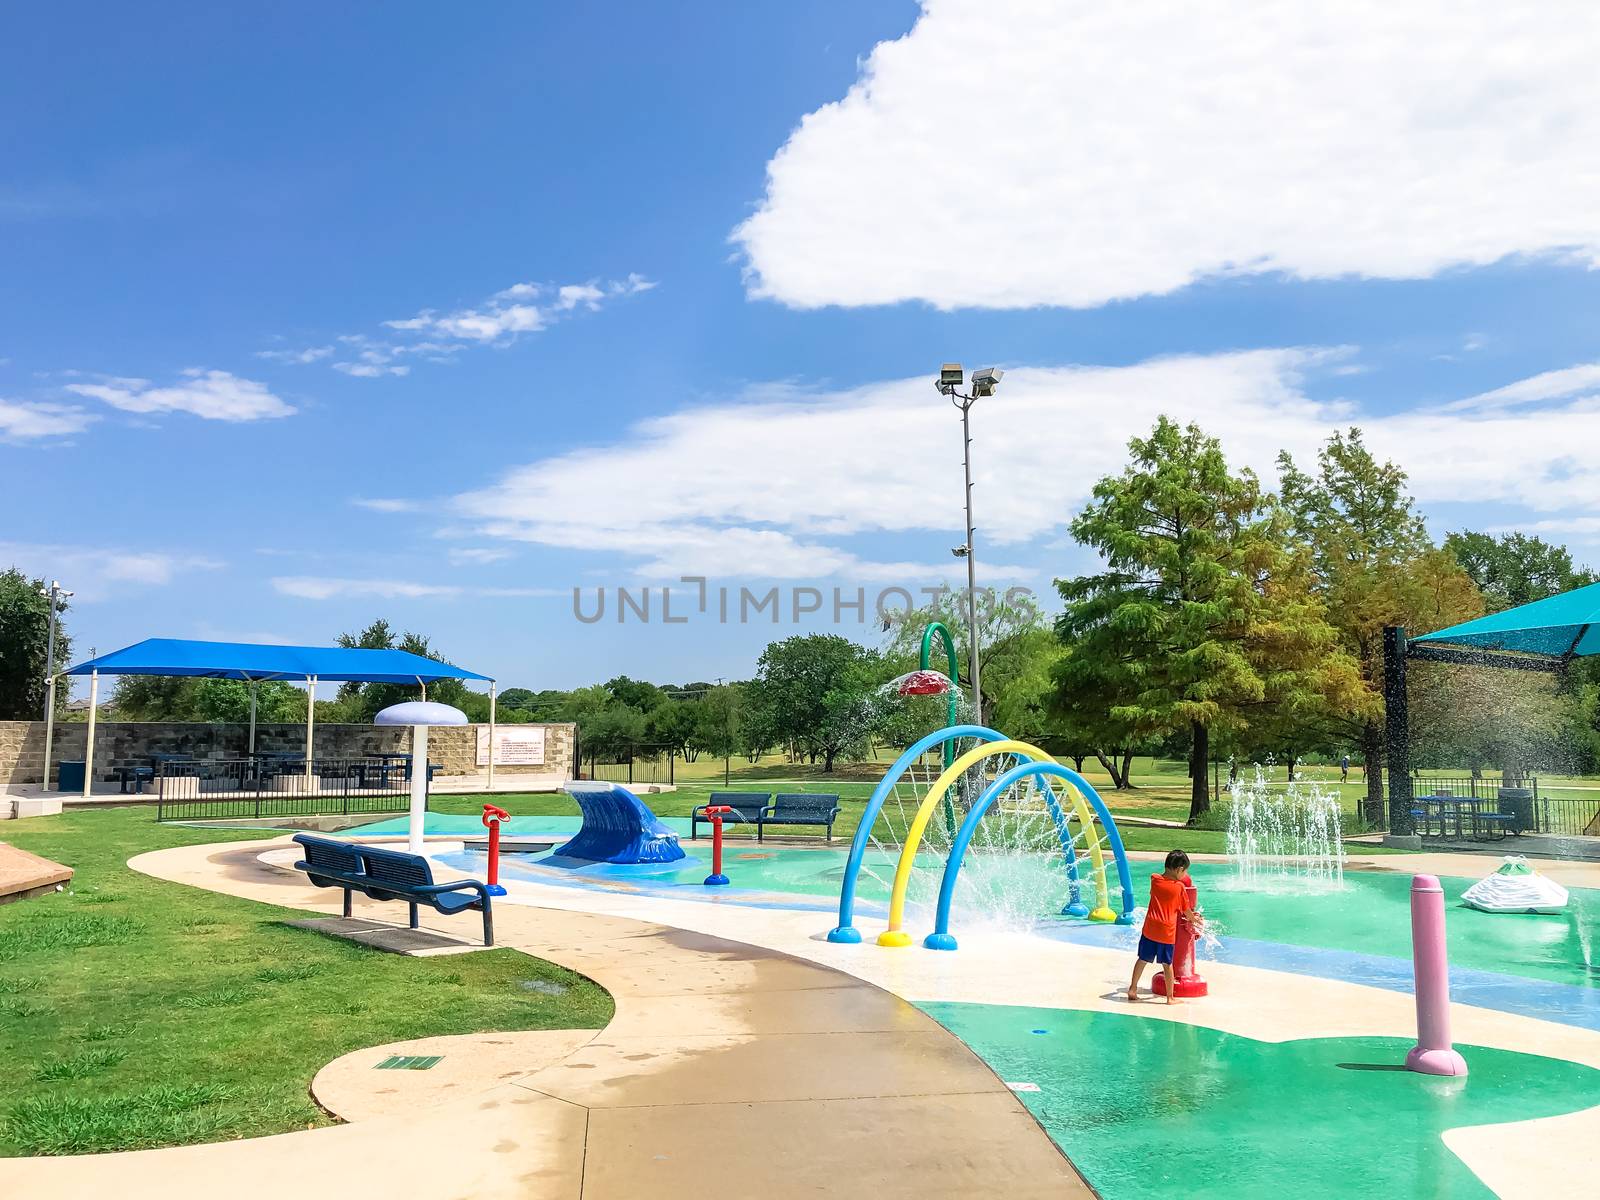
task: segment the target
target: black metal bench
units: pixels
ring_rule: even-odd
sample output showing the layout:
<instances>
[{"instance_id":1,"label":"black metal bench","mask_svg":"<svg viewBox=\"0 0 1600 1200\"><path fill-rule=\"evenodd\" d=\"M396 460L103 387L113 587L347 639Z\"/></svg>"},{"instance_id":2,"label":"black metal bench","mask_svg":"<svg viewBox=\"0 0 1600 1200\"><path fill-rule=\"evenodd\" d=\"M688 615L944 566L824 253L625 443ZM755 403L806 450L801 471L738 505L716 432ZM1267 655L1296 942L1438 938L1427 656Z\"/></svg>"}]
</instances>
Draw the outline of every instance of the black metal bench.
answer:
<instances>
[{"instance_id":1,"label":"black metal bench","mask_svg":"<svg viewBox=\"0 0 1600 1200\"><path fill-rule=\"evenodd\" d=\"M787 826L825 826L827 840L831 843L832 827L840 811L839 798L837 794L805 793L786 794L780 793L773 798L773 803L763 809L758 824L758 840L764 840L764 830L768 825Z\"/></svg>"},{"instance_id":2,"label":"black metal bench","mask_svg":"<svg viewBox=\"0 0 1600 1200\"><path fill-rule=\"evenodd\" d=\"M429 861L423 857L380 847L346 842L299 833L292 840L302 846L306 858L295 864L316 886L343 888L344 896L343 916L352 915L352 895L356 890L378 901L401 900L408 903L410 929L419 927L418 909L423 903L446 916L472 910L483 912L483 940L486 947L494 945L493 924L490 895L484 882L469 880L440 884L434 882Z\"/></svg>"},{"instance_id":3,"label":"black metal bench","mask_svg":"<svg viewBox=\"0 0 1600 1200\"><path fill-rule=\"evenodd\" d=\"M698 837L698 823L710 823L705 814L706 807L725 806L733 808L735 813L723 816L724 823L738 822L755 827L759 830L759 825L763 812L773 798L771 792L712 791L708 804L694 808L691 814L691 838Z\"/></svg>"}]
</instances>

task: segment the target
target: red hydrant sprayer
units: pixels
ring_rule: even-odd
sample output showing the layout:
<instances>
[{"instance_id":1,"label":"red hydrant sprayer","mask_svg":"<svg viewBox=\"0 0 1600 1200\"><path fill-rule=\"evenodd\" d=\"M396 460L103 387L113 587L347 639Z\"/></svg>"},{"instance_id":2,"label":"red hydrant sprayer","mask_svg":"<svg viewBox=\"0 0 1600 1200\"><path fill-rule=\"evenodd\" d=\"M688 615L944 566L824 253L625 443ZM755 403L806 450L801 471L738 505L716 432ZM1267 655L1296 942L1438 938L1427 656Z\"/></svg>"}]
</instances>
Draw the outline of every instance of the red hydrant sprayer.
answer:
<instances>
[{"instance_id":1,"label":"red hydrant sprayer","mask_svg":"<svg viewBox=\"0 0 1600 1200\"><path fill-rule=\"evenodd\" d=\"M722 853L723 817L735 810L730 806L707 806L703 812L710 821L713 829L713 857L712 872L704 881L704 886L716 886L727 885L731 882L722 870Z\"/></svg>"},{"instance_id":2,"label":"red hydrant sprayer","mask_svg":"<svg viewBox=\"0 0 1600 1200\"><path fill-rule=\"evenodd\" d=\"M506 889L498 882L500 845L500 824L509 819L510 814L505 810L487 802L484 806L482 820L488 831L488 871L487 890L490 895L499 896L506 895Z\"/></svg>"},{"instance_id":3,"label":"red hydrant sprayer","mask_svg":"<svg viewBox=\"0 0 1600 1200\"><path fill-rule=\"evenodd\" d=\"M1202 997L1208 995L1208 984L1195 971L1195 956L1196 926L1186 911L1178 917L1173 958L1175 996L1182 998ZM1197 890L1191 881L1185 884L1185 900L1188 911L1194 911L1197 903ZM1152 989L1157 995L1166 995L1166 981L1164 972L1159 972L1153 980Z\"/></svg>"}]
</instances>

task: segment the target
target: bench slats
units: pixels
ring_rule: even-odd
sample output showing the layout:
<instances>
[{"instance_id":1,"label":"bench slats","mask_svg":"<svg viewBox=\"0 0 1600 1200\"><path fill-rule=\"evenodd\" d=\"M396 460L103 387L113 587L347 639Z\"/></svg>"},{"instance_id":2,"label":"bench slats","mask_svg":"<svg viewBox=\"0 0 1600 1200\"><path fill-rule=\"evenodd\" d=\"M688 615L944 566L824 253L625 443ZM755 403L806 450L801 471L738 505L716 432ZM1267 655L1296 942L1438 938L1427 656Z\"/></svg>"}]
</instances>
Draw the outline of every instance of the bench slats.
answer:
<instances>
[{"instance_id":1,"label":"bench slats","mask_svg":"<svg viewBox=\"0 0 1600 1200\"><path fill-rule=\"evenodd\" d=\"M411 928L417 928L416 908L423 903L445 915L472 909L482 909L485 945L493 946L493 926L490 897L485 884L471 879L440 886L435 883L429 861L424 857L377 847L339 841L300 833L291 839L303 848L306 860L296 864L316 886L344 888L344 916L351 916L351 892L357 890L379 901L401 900L411 905Z\"/></svg>"}]
</instances>

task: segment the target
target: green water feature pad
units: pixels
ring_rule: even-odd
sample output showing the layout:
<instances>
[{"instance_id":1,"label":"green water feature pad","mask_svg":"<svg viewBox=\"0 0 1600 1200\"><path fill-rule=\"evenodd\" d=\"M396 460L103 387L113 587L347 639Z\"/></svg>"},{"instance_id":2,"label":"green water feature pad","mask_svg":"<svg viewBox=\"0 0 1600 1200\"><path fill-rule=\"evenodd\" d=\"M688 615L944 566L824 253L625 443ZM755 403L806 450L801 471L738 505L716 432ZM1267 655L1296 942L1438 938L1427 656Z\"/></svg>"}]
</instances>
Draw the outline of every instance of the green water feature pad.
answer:
<instances>
[{"instance_id":1,"label":"green water feature pad","mask_svg":"<svg viewBox=\"0 0 1600 1200\"><path fill-rule=\"evenodd\" d=\"M1285 1196L1489 1198L1494 1194L1442 1143L1441 1132L1458 1127L1533 1119L1580 1110L1600 1101L1600 1071L1566 1061L1502 1050L1458 1045L1470 1067L1466 1079L1442 1079L1396 1069L1412 1043L1396 1038L1329 1038L1273 1043L1140 1015L930 1001L919 1006L963 1040L1007 1082L1037 1086L1017 1089L1018 1097L1106 1200L1155 1200L1176 1195L1244 1200L1281 1200Z\"/></svg>"},{"instance_id":2,"label":"green water feature pad","mask_svg":"<svg viewBox=\"0 0 1600 1200\"><path fill-rule=\"evenodd\" d=\"M1191 868L1203 906L1221 938L1225 959L1229 940L1348 952L1408 962L1410 958L1409 872L1346 871L1342 888L1328 890L1289 881L1262 891L1235 891L1233 869L1226 864L1198 863ZM1490 914L1458 905L1460 894L1477 879L1446 877L1447 933L1452 967L1600 990L1600 890L1573 887L1567 911L1550 915ZM846 849L768 845L736 838L725 845L725 870L734 884L726 902L754 892L805 897L808 909L839 895ZM681 895L704 894L703 879L709 871L710 846L696 842L686 859L641 871L636 868L560 872L570 884L676 890ZM1053 925L1067 887L1060 861L1041 854L1030 861L1011 860L1004 869L1018 875L1009 891L1026 896L1046 925ZM932 926L924 907L937 886L942 857L924 854L914 875L908 927L918 936ZM577 816L514 817L505 827L506 834L556 837L577 832ZM426 828L435 837L483 833L482 821L471 815L429 813ZM863 873L858 885L863 903L885 902L893 863L874 854L872 874ZM503 869L508 878L552 883L554 872L540 869L541 855L507 855ZM959 892L953 931L959 939L975 908L972 892ZM1139 905L1146 900L1152 864L1135 861L1131 871ZM393 834L405 831L404 817L363 826L351 834ZM1085 927L1085 939L1117 939L1128 930ZM976 858L963 872L963 888L984 875L984 863ZM474 873L484 870L480 853L454 864ZM1343 978L1345 967L1331 959L1324 974ZM686 837L688 821L668 817L666 823ZM1484 858L1484 874L1496 868L1496 859Z\"/></svg>"},{"instance_id":3,"label":"green water feature pad","mask_svg":"<svg viewBox=\"0 0 1600 1200\"><path fill-rule=\"evenodd\" d=\"M1348 871L1339 890L1324 890L1288 881L1269 891L1235 891L1232 869L1226 865L1207 863L1191 868L1203 908L1225 947L1231 938L1346 951L1410 960L1409 871ZM1587 987L1600 987L1600 891L1573 887L1566 912L1547 915L1487 913L1461 906L1458 898L1476 878L1443 877L1447 908L1447 938L1451 966ZM1148 896L1148 866L1135 874L1135 885L1143 888L1141 903ZM1484 858L1484 875L1497 868L1497 860Z\"/></svg>"}]
</instances>

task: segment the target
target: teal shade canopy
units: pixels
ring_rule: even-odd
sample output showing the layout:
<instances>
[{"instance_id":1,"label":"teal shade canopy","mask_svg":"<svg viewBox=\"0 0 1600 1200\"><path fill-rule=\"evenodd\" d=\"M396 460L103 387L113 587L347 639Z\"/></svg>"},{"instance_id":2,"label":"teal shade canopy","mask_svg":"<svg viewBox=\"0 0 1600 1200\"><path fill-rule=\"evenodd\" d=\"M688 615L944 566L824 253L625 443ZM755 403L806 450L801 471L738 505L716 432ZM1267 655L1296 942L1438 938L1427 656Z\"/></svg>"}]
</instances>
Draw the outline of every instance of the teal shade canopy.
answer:
<instances>
[{"instance_id":1,"label":"teal shade canopy","mask_svg":"<svg viewBox=\"0 0 1600 1200\"><path fill-rule=\"evenodd\" d=\"M1414 638L1413 642L1513 652L1557 658L1600 654L1600 582Z\"/></svg>"}]
</instances>

